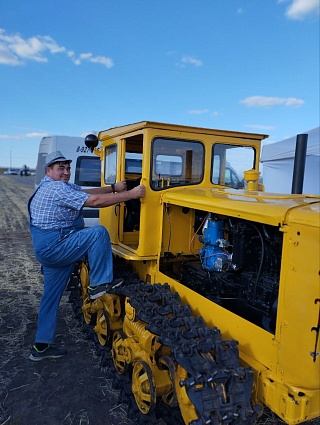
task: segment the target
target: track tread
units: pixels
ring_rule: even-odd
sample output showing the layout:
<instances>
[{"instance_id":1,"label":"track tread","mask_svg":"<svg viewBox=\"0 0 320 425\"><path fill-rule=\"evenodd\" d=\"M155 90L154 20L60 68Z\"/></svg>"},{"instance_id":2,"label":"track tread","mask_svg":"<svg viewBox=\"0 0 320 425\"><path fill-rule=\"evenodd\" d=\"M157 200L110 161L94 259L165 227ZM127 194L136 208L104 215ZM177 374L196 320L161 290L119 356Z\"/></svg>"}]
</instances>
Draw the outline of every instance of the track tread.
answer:
<instances>
[{"instance_id":1,"label":"track tread","mask_svg":"<svg viewBox=\"0 0 320 425\"><path fill-rule=\"evenodd\" d=\"M261 413L260 405L252 406L250 401L253 382L253 374L251 368L244 368L240 366L237 341L233 340L226 341L222 340L220 332L217 328L208 328L201 317L193 317L190 306L181 304L179 295L171 292L168 284L153 284L145 283L132 274L126 272L126 284L115 292L118 296L128 297L130 303L136 310L137 318L146 324L145 329L158 336L158 341L164 345L169 346L176 365L180 365L187 373L187 378L179 384L185 388L199 419L191 421L189 425L217 424L253 424ZM184 424L179 408L171 408L163 403L158 402L155 411L144 416L136 405L131 389L130 372L119 376L114 368L110 350L106 347L101 347L92 327L84 323L83 327L86 338L94 340L96 352L101 358L101 366L107 369L107 377L112 378L115 389L120 390L119 402L128 404L128 417L138 424L149 425L180 425ZM72 289L71 303L73 303L76 316L79 317L79 300ZM120 268L122 276L124 276L123 263Z\"/></svg>"}]
</instances>

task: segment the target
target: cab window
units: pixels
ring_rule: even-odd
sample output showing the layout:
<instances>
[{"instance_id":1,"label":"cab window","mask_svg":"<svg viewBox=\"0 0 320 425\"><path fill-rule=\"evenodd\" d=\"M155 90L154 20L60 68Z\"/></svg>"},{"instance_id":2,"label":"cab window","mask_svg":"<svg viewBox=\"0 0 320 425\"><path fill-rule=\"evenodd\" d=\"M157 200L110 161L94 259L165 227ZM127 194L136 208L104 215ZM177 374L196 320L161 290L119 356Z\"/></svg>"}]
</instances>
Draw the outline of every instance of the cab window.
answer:
<instances>
[{"instance_id":1,"label":"cab window","mask_svg":"<svg viewBox=\"0 0 320 425\"><path fill-rule=\"evenodd\" d=\"M254 168L255 160L255 151L253 147L221 144L213 144L211 174L211 182L214 184L225 186L237 189L244 187L243 175L244 171Z\"/></svg>"},{"instance_id":2,"label":"cab window","mask_svg":"<svg viewBox=\"0 0 320 425\"><path fill-rule=\"evenodd\" d=\"M104 183L107 184L114 184L116 181L117 159L117 145L115 144L113 145L107 146L105 149L105 158L104 179Z\"/></svg>"},{"instance_id":3,"label":"cab window","mask_svg":"<svg viewBox=\"0 0 320 425\"><path fill-rule=\"evenodd\" d=\"M204 164L204 148L201 142L176 139L159 138L154 139L152 143L151 187L155 190L162 190L171 187L182 186L192 184L198 184L203 180Z\"/></svg>"}]
</instances>

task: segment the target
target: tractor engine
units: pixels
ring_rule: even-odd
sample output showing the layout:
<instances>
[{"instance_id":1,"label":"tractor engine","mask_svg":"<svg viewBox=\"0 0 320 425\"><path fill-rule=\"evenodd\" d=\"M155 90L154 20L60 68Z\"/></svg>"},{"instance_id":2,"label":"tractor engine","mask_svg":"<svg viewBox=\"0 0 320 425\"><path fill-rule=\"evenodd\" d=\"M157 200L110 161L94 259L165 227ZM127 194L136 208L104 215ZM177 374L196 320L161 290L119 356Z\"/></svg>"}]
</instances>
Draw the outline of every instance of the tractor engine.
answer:
<instances>
[{"instance_id":1,"label":"tractor engine","mask_svg":"<svg viewBox=\"0 0 320 425\"><path fill-rule=\"evenodd\" d=\"M232 255L226 250L229 244L228 240L224 239L223 229L224 223L222 220L208 220L207 225L204 231L204 237L199 237L200 242L204 244L199 253L202 265L205 270L212 271L218 271L229 270L232 266Z\"/></svg>"},{"instance_id":2,"label":"tractor engine","mask_svg":"<svg viewBox=\"0 0 320 425\"><path fill-rule=\"evenodd\" d=\"M203 245L199 252L199 261L185 262L181 268L181 279L182 283L209 299L273 333L275 326L277 301L280 271L280 264L282 245L282 235L276 227L238 219L222 219L209 216L202 229L203 235L199 236L199 240Z\"/></svg>"}]
</instances>

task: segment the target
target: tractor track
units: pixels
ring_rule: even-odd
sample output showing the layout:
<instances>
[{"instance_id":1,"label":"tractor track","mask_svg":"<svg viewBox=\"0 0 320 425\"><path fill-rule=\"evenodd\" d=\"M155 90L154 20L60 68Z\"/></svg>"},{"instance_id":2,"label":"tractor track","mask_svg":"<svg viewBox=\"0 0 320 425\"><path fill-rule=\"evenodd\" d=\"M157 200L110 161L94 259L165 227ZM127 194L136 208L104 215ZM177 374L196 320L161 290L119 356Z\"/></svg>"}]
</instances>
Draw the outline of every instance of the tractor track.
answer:
<instances>
[{"instance_id":1,"label":"tractor track","mask_svg":"<svg viewBox=\"0 0 320 425\"><path fill-rule=\"evenodd\" d=\"M134 310L133 318L125 316L123 323L135 322L127 336L123 331L113 333L115 343L101 346L93 329L94 323L89 325L83 321L81 294L85 285L80 279L78 285L72 282L70 297L75 314L83 324L87 334L95 343L96 351L101 357L101 365L107 368L109 375L114 377L115 386L121 390L120 401L129 400L128 416L137 423L147 425L156 424L177 425L187 423L194 425L210 424L215 425L222 424L253 424L261 413L261 406L252 406L250 401L253 379L253 374L250 368L240 367L237 341L223 341L217 328L208 329L201 317L194 318L189 307L181 304L179 294L172 294L168 285L152 285L143 283L125 271L127 265L118 259L114 259L116 274L118 269L126 278L126 285L116 292L122 300L120 304L124 306L126 296ZM172 389L165 403L158 397L156 402L156 387L153 383L151 367L159 367L164 364L171 372ZM138 392L138 400L136 404L133 396L135 364L141 364L144 377L147 373L150 401L146 406L144 400L140 401ZM140 347L136 348L136 342L147 337L149 332L157 337L157 342L170 349L170 355L162 356L153 351L141 356ZM196 412L191 420L181 417L178 405L186 393L194 406L182 406L183 411L192 409ZM181 389L176 387L175 376L181 368L186 372L180 382ZM133 359L127 365L123 358L123 353L130 350ZM139 410L137 404L147 411L142 415ZM151 357L150 366L142 359ZM135 359L135 348L139 353ZM153 355L158 358L153 360Z\"/></svg>"}]
</instances>

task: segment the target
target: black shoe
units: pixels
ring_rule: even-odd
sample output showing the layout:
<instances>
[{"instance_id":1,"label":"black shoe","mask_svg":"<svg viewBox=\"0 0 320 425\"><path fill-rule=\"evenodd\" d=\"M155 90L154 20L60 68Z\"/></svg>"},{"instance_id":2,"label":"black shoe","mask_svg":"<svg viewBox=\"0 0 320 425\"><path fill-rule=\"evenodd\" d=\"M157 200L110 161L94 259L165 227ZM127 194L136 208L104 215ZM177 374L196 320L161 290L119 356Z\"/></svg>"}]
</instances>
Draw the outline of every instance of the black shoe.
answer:
<instances>
[{"instance_id":1,"label":"black shoe","mask_svg":"<svg viewBox=\"0 0 320 425\"><path fill-rule=\"evenodd\" d=\"M33 361L38 361L49 358L53 359L62 357L63 356L68 353L64 347L57 347L50 345L48 347L41 351L37 349L35 345L32 348L31 354L29 355L29 359Z\"/></svg>"},{"instance_id":2,"label":"black shoe","mask_svg":"<svg viewBox=\"0 0 320 425\"><path fill-rule=\"evenodd\" d=\"M102 284L94 287L89 286L88 289L89 296L91 300L94 300L106 294L106 284Z\"/></svg>"},{"instance_id":3,"label":"black shoe","mask_svg":"<svg viewBox=\"0 0 320 425\"><path fill-rule=\"evenodd\" d=\"M89 286L88 289L89 295L91 300L94 300L102 296L107 293L113 293L114 290L119 288L123 283L125 279L119 278L121 279L115 279L110 283L98 285L99 286L93 287Z\"/></svg>"},{"instance_id":4,"label":"black shoe","mask_svg":"<svg viewBox=\"0 0 320 425\"><path fill-rule=\"evenodd\" d=\"M113 290L120 288L123 284L124 283L124 279L122 278L117 278L119 279L114 279L111 283L107 284L106 289L107 292L113 292Z\"/></svg>"}]
</instances>

